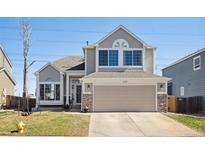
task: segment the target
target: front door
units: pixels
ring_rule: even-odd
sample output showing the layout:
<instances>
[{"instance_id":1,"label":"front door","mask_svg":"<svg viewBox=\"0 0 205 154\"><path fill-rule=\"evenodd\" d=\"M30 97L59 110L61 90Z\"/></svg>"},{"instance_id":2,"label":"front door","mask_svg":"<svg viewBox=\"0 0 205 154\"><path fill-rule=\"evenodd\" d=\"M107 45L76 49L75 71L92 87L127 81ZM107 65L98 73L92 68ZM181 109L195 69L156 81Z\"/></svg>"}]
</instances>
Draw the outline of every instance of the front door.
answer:
<instances>
[{"instance_id":1,"label":"front door","mask_svg":"<svg viewBox=\"0 0 205 154\"><path fill-rule=\"evenodd\" d=\"M76 103L81 103L81 96L82 86L80 85L76 85Z\"/></svg>"}]
</instances>

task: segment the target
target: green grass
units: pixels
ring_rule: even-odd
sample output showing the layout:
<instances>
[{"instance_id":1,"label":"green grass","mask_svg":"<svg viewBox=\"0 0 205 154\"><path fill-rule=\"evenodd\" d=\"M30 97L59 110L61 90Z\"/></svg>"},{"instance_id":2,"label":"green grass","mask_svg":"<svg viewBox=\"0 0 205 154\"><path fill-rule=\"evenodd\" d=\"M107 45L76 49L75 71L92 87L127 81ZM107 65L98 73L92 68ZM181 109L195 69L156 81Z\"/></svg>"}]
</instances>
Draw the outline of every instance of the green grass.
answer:
<instances>
[{"instance_id":1,"label":"green grass","mask_svg":"<svg viewBox=\"0 0 205 154\"><path fill-rule=\"evenodd\" d=\"M174 115L171 114L169 115L168 116L183 124L189 127L202 132L205 133L205 118L201 118L195 117L184 115Z\"/></svg>"},{"instance_id":2,"label":"green grass","mask_svg":"<svg viewBox=\"0 0 205 154\"><path fill-rule=\"evenodd\" d=\"M32 113L32 114L28 116L22 116L17 114L19 113L15 112L5 112L4 114L0 112L0 135L3 136L5 135L10 136L86 136L88 135L89 123L90 116L86 115L77 115L65 114L65 112L41 112ZM20 134L18 133L14 133L10 132L16 130L16 125L19 121L23 121L25 125L25 129L24 133Z\"/></svg>"}]
</instances>

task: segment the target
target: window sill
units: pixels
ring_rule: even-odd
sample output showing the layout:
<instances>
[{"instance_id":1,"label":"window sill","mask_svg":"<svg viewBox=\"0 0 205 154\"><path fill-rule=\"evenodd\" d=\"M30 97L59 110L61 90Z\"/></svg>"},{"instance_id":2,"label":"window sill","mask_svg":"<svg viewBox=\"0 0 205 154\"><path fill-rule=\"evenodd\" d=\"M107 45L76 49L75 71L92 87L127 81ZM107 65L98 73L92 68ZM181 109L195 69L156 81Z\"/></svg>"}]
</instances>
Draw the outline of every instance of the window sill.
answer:
<instances>
[{"instance_id":1,"label":"window sill","mask_svg":"<svg viewBox=\"0 0 205 154\"><path fill-rule=\"evenodd\" d=\"M98 68L143 68L143 66L130 66L132 65L128 66L123 65L121 66L98 66Z\"/></svg>"}]
</instances>

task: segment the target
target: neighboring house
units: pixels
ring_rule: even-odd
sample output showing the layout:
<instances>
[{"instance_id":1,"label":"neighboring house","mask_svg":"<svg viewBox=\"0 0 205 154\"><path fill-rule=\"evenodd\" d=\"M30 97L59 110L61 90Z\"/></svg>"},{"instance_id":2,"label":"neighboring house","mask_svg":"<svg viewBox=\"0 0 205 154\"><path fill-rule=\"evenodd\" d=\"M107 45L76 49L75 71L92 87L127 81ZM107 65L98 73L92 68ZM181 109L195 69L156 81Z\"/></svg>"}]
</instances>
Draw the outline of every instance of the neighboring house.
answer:
<instances>
[{"instance_id":1,"label":"neighboring house","mask_svg":"<svg viewBox=\"0 0 205 154\"><path fill-rule=\"evenodd\" d=\"M3 102L4 104L6 100L5 100L6 95L14 95L15 93L15 85L16 85L14 80L12 76L12 65L8 57L5 52L4 52L2 47L0 47L0 107Z\"/></svg>"},{"instance_id":2,"label":"neighboring house","mask_svg":"<svg viewBox=\"0 0 205 154\"><path fill-rule=\"evenodd\" d=\"M205 110L205 100L204 102L205 94L205 48L203 48L181 59L166 67L162 69L163 76L168 77L173 79L168 82L168 94L170 95L174 95L178 97L184 97L199 96L203 96L203 110Z\"/></svg>"},{"instance_id":3,"label":"neighboring house","mask_svg":"<svg viewBox=\"0 0 205 154\"><path fill-rule=\"evenodd\" d=\"M167 111L167 98L166 85L168 78L159 76L154 74L155 66L155 56L156 48L148 45L132 33L122 26L119 26L95 44L89 45L83 47L84 57L68 57L46 64L45 66L35 73L37 81L37 106L62 106L72 102L75 104L80 104L82 110L88 107L90 112L95 111Z\"/></svg>"}]
</instances>

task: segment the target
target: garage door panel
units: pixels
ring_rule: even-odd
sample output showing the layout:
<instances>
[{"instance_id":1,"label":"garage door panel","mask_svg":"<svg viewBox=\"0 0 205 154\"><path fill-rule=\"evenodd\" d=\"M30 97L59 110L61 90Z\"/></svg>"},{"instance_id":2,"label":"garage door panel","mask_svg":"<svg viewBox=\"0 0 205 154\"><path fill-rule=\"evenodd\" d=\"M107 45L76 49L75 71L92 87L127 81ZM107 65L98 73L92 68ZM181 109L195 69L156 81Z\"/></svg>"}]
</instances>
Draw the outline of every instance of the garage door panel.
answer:
<instances>
[{"instance_id":1,"label":"garage door panel","mask_svg":"<svg viewBox=\"0 0 205 154\"><path fill-rule=\"evenodd\" d=\"M150 86L95 86L94 89L94 110L97 111L155 111L156 109L156 86L152 86L148 85Z\"/></svg>"}]
</instances>

